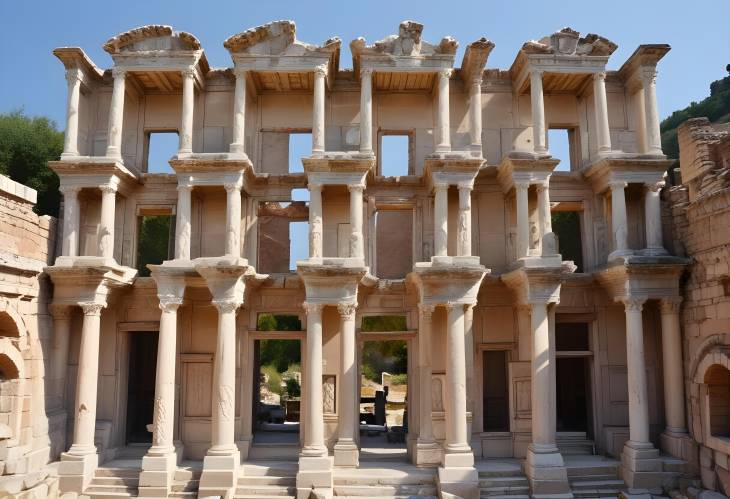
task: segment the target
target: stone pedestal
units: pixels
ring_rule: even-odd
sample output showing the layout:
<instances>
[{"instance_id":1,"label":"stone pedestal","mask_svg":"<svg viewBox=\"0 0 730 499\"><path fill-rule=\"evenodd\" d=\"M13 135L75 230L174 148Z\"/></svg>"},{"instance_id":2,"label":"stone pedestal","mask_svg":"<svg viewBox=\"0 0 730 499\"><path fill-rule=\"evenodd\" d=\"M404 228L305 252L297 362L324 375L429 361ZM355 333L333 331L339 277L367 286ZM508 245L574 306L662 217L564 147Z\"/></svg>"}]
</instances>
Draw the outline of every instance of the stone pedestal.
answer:
<instances>
[{"instance_id":1,"label":"stone pedestal","mask_svg":"<svg viewBox=\"0 0 730 499\"><path fill-rule=\"evenodd\" d=\"M142 458L142 470L139 477L138 497L166 497L170 493L172 482L178 463L178 456L175 451L169 453L160 455L154 455L149 453Z\"/></svg>"},{"instance_id":2,"label":"stone pedestal","mask_svg":"<svg viewBox=\"0 0 730 499\"><path fill-rule=\"evenodd\" d=\"M568 480L566 468L562 456L556 447L548 447L542 448L532 443L528 449L524 467L525 473L530 483L531 497L569 498L573 497Z\"/></svg>"},{"instance_id":3,"label":"stone pedestal","mask_svg":"<svg viewBox=\"0 0 730 499\"><path fill-rule=\"evenodd\" d=\"M443 457L443 466L438 468L438 483L439 493L448 493L466 499L475 499L479 497L478 477L478 473L474 466L474 455L470 452L445 454Z\"/></svg>"},{"instance_id":4,"label":"stone pedestal","mask_svg":"<svg viewBox=\"0 0 730 499\"><path fill-rule=\"evenodd\" d=\"M318 498L329 499L333 498L333 458L325 455L321 456L306 456L302 455L299 459L299 469L296 478L296 499L309 499L312 493L314 488Z\"/></svg>"},{"instance_id":5,"label":"stone pedestal","mask_svg":"<svg viewBox=\"0 0 730 499\"><path fill-rule=\"evenodd\" d=\"M95 471L98 466L98 456L95 451L87 454L79 454L68 452L61 454L61 461L58 469L60 490L64 492L74 492L81 493L90 483Z\"/></svg>"},{"instance_id":6,"label":"stone pedestal","mask_svg":"<svg viewBox=\"0 0 730 499\"><path fill-rule=\"evenodd\" d=\"M621 455L621 477L629 488L629 492L633 494L640 493L648 493L651 489L655 489L661 487L662 481L662 463L659 452L651 443L643 443L628 441L625 445Z\"/></svg>"},{"instance_id":7,"label":"stone pedestal","mask_svg":"<svg viewBox=\"0 0 730 499\"><path fill-rule=\"evenodd\" d=\"M204 458L203 465L203 472L200 479L198 497L204 497L213 496L228 497L237 484L238 476L238 471L241 463L240 456L238 449L227 450L218 455L211 449Z\"/></svg>"}]
</instances>

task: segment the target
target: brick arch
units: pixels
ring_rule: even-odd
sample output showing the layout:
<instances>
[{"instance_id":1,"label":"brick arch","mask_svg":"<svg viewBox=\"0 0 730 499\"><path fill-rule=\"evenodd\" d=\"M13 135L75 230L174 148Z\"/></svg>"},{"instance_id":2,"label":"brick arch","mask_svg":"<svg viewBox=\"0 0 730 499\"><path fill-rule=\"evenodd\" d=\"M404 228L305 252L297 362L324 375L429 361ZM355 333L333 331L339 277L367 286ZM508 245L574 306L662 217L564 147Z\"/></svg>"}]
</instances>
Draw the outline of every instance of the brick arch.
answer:
<instances>
[{"instance_id":1,"label":"brick arch","mask_svg":"<svg viewBox=\"0 0 730 499\"><path fill-rule=\"evenodd\" d=\"M24 320L13 305L7 300L0 300L0 337L20 338L26 336L27 329Z\"/></svg>"},{"instance_id":2,"label":"brick arch","mask_svg":"<svg viewBox=\"0 0 730 499\"><path fill-rule=\"evenodd\" d=\"M6 449L19 444L22 416L23 393L24 380L26 376L24 363L21 353L9 338L0 338L0 370L2 375L0 379L0 395L9 399L10 407L2 412L9 413L8 424L0 423L0 441L4 441ZM5 467L5 473L10 474L14 473L16 462L8 460Z\"/></svg>"},{"instance_id":3,"label":"brick arch","mask_svg":"<svg viewBox=\"0 0 730 499\"><path fill-rule=\"evenodd\" d=\"M700 384L706 384L706 377L711 368L715 366L723 367L729 371L730 371L730 347L715 347L704 355L698 365L697 365L693 379L694 382Z\"/></svg>"},{"instance_id":4,"label":"brick arch","mask_svg":"<svg viewBox=\"0 0 730 499\"><path fill-rule=\"evenodd\" d=\"M704 360L708 353L710 353L714 350L725 345L725 335L719 334L714 334L703 339L696 349L696 353L690 361L689 370L690 379L698 383L702 382L694 380L701 362Z\"/></svg>"}]
</instances>

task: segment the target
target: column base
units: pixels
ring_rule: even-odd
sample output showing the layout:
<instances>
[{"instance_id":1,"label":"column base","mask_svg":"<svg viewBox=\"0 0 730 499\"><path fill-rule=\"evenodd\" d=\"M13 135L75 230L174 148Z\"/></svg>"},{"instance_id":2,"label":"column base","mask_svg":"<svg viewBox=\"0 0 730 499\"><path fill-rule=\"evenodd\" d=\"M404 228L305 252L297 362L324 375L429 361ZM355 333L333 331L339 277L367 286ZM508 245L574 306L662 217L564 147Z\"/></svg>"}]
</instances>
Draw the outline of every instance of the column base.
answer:
<instances>
[{"instance_id":1,"label":"column base","mask_svg":"<svg viewBox=\"0 0 730 499\"><path fill-rule=\"evenodd\" d=\"M448 453L443 455L442 466L438 468L438 482L439 496L446 494L450 494L465 499L475 499L479 498L478 473L474 466L474 455L470 452Z\"/></svg>"},{"instance_id":2,"label":"column base","mask_svg":"<svg viewBox=\"0 0 730 499\"><path fill-rule=\"evenodd\" d=\"M419 441L416 443L413 463L417 466L436 466L440 464L442 460L442 449L440 445L434 441Z\"/></svg>"},{"instance_id":3,"label":"column base","mask_svg":"<svg viewBox=\"0 0 730 499\"><path fill-rule=\"evenodd\" d=\"M334 465L342 467L358 467L359 463L359 449L353 440L339 440L334 447Z\"/></svg>"},{"instance_id":4,"label":"column base","mask_svg":"<svg viewBox=\"0 0 730 499\"><path fill-rule=\"evenodd\" d=\"M528 448L524 468L530 484L530 496L537 498L543 497L548 498L573 498L563 458L556 446L537 446L531 443Z\"/></svg>"},{"instance_id":5,"label":"column base","mask_svg":"<svg viewBox=\"0 0 730 499\"><path fill-rule=\"evenodd\" d=\"M655 247L653 248L646 248L640 251L641 255L646 256L666 256L670 254L662 247Z\"/></svg>"},{"instance_id":6,"label":"column base","mask_svg":"<svg viewBox=\"0 0 730 499\"><path fill-rule=\"evenodd\" d=\"M58 471L59 477L59 488L62 493L71 492L82 493L91 481L98 466L98 455L95 451L84 454L79 454L68 452L61 454L61 460Z\"/></svg>"},{"instance_id":7,"label":"column base","mask_svg":"<svg viewBox=\"0 0 730 499\"><path fill-rule=\"evenodd\" d=\"M203 470L200 479L198 497L215 496L227 497L227 495L234 491L237 484L239 470L241 461L239 451L236 449L226 454L220 454L208 452L203 461Z\"/></svg>"},{"instance_id":8,"label":"column base","mask_svg":"<svg viewBox=\"0 0 730 499\"><path fill-rule=\"evenodd\" d=\"M622 258L625 257L632 256L636 253L633 250L629 249L625 249L621 250L616 250L610 253L608 256L607 260L609 261Z\"/></svg>"},{"instance_id":9,"label":"column base","mask_svg":"<svg viewBox=\"0 0 730 499\"><path fill-rule=\"evenodd\" d=\"M660 435L660 446L662 451L674 457L690 462L692 461L695 447L696 445L694 441L689 435L686 430L681 431L673 431L668 428Z\"/></svg>"},{"instance_id":10,"label":"column base","mask_svg":"<svg viewBox=\"0 0 730 499\"><path fill-rule=\"evenodd\" d=\"M170 492L175 472L177 468L177 454L174 450L165 454L155 455L149 453L142 458L142 470L139 477L139 497L166 497Z\"/></svg>"},{"instance_id":11,"label":"column base","mask_svg":"<svg viewBox=\"0 0 730 499\"><path fill-rule=\"evenodd\" d=\"M314 488L319 499L331 499L333 496L333 458L327 455L321 456L312 456L300 455L299 462L299 469L296 478L296 495L297 499L309 499Z\"/></svg>"},{"instance_id":12,"label":"column base","mask_svg":"<svg viewBox=\"0 0 730 499\"><path fill-rule=\"evenodd\" d=\"M631 494L646 493L651 489L660 488L662 483L662 463L659 457L659 451L653 447L652 443L633 442L629 440L626 442L621 455L621 477L628 487Z\"/></svg>"},{"instance_id":13,"label":"column base","mask_svg":"<svg viewBox=\"0 0 730 499\"><path fill-rule=\"evenodd\" d=\"M239 450L242 462L248 460L249 455L252 443L252 436L247 436L249 437L244 437L240 440L236 441L236 444Z\"/></svg>"}]
</instances>

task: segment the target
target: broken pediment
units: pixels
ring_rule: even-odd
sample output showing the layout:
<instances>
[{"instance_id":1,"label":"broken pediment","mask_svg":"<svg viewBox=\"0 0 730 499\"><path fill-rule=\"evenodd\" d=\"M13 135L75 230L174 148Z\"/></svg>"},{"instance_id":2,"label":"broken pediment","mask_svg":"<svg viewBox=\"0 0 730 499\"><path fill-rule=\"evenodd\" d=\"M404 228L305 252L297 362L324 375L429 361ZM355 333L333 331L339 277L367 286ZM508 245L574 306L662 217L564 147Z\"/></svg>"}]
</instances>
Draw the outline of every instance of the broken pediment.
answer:
<instances>
[{"instance_id":1,"label":"broken pediment","mask_svg":"<svg viewBox=\"0 0 730 499\"><path fill-rule=\"evenodd\" d=\"M201 49L201 45L197 38L188 32L174 32L171 26L163 25L147 25L127 31L109 39L103 46L104 50L112 55L122 52L170 51L195 51Z\"/></svg>"},{"instance_id":2,"label":"broken pediment","mask_svg":"<svg viewBox=\"0 0 730 499\"><path fill-rule=\"evenodd\" d=\"M606 38L596 34L589 33L584 37L580 37L580 33L568 27L566 27L556 32L537 41L528 41L521 47L523 52L534 54L542 54L601 56L609 56L617 49L617 45Z\"/></svg>"},{"instance_id":3,"label":"broken pediment","mask_svg":"<svg viewBox=\"0 0 730 499\"><path fill-rule=\"evenodd\" d=\"M296 26L294 22L289 20L280 20L252 28L228 38L224 43L224 47L232 53L241 53L253 55L267 55L271 56L288 55L305 55L313 52L332 53L340 49L341 42L339 38L335 37L328 39L320 46L305 43L296 39Z\"/></svg>"},{"instance_id":4,"label":"broken pediment","mask_svg":"<svg viewBox=\"0 0 730 499\"><path fill-rule=\"evenodd\" d=\"M416 56L447 55L454 55L458 47L458 42L453 38L449 36L443 38L438 45L430 44L422 39L423 24L412 21L402 21L399 26L399 31L397 35L391 35L371 45L367 45L364 38L358 38L352 41L350 45L353 56L366 55Z\"/></svg>"}]
</instances>

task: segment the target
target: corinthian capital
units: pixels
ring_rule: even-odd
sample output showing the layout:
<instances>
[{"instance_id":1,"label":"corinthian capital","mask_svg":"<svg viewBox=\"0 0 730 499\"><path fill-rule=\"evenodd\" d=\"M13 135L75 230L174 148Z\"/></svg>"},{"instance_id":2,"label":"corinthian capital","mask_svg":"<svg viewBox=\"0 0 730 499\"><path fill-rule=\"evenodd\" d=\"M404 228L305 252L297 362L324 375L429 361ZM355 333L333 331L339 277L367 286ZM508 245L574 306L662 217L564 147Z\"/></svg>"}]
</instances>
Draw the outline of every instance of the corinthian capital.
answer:
<instances>
[{"instance_id":1,"label":"corinthian capital","mask_svg":"<svg viewBox=\"0 0 730 499\"><path fill-rule=\"evenodd\" d=\"M440 78L445 78L447 79L451 77L453 73L453 69L449 68L445 69L441 69L438 73Z\"/></svg>"},{"instance_id":2,"label":"corinthian capital","mask_svg":"<svg viewBox=\"0 0 730 499\"><path fill-rule=\"evenodd\" d=\"M682 297L677 296L677 297L664 298L660 300L660 309L662 314L677 314L679 313L682 301Z\"/></svg>"},{"instance_id":3,"label":"corinthian capital","mask_svg":"<svg viewBox=\"0 0 730 499\"><path fill-rule=\"evenodd\" d=\"M116 193L117 191L117 187L115 184L111 183L106 183L108 184L103 184L99 185L99 189L104 193Z\"/></svg>"},{"instance_id":4,"label":"corinthian capital","mask_svg":"<svg viewBox=\"0 0 730 499\"><path fill-rule=\"evenodd\" d=\"M625 307L625 312L640 312L643 310L643 306L646 300L645 298L628 297L630 298L624 298L622 301Z\"/></svg>"},{"instance_id":5,"label":"corinthian capital","mask_svg":"<svg viewBox=\"0 0 730 499\"><path fill-rule=\"evenodd\" d=\"M218 310L221 314L231 313L235 312L241 304L240 302L233 300L213 300L212 303Z\"/></svg>"},{"instance_id":6,"label":"corinthian capital","mask_svg":"<svg viewBox=\"0 0 730 499\"><path fill-rule=\"evenodd\" d=\"M316 76L320 76L325 77L327 74L327 66L326 64L322 64L314 67L314 72Z\"/></svg>"},{"instance_id":7,"label":"corinthian capital","mask_svg":"<svg viewBox=\"0 0 730 499\"><path fill-rule=\"evenodd\" d=\"M372 68L361 68L360 73L360 75L361 79L367 77L372 77L372 76L374 72Z\"/></svg>"},{"instance_id":8,"label":"corinthian capital","mask_svg":"<svg viewBox=\"0 0 730 499\"><path fill-rule=\"evenodd\" d=\"M307 314L317 313L321 313L323 306L324 305L320 303L306 302L306 301L302 303L303 310L304 309Z\"/></svg>"},{"instance_id":9,"label":"corinthian capital","mask_svg":"<svg viewBox=\"0 0 730 499\"><path fill-rule=\"evenodd\" d=\"M357 303L338 303L337 307L340 315L342 319L349 320L354 320L356 312L357 307Z\"/></svg>"},{"instance_id":10,"label":"corinthian capital","mask_svg":"<svg viewBox=\"0 0 730 499\"><path fill-rule=\"evenodd\" d=\"M100 316L102 309L106 307L106 303L92 302L80 302L79 305L82 309L85 316Z\"/></svg>"},{"instance_id":11,"label":"corinthian capital","mask_svg":"<svg viewBox=\"0 0 730 499\"><path fill-rule=\"evenodd\" d=\"M164 312L175 312L181 306L183 302L182 298L174 295L163 295L159 297L159 308Z\"/></svg>"}]
</instances>

